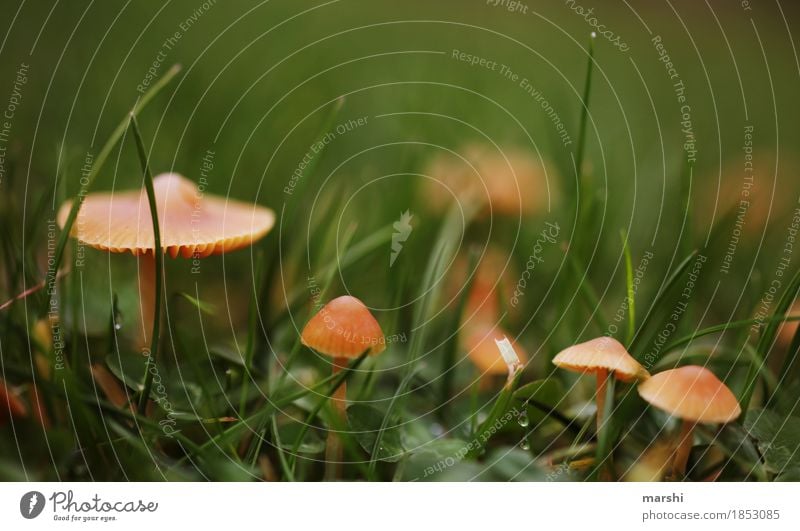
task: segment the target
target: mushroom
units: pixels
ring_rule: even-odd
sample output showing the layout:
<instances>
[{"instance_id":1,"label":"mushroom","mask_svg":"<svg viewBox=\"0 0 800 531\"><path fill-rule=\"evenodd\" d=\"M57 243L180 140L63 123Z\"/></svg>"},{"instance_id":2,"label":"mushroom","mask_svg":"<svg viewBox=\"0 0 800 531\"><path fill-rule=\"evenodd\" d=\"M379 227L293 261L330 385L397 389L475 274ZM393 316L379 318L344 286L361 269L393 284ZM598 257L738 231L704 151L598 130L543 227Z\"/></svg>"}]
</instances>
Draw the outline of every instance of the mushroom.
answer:
<instances>
[{"instance_id":1,"label":"mushroom","mask_svg":"<svg viewBox=\"0 0 800 531\"><path fill-rule=\"evenodd\" d=\"M482 322L470 326L463 342L463 346L471 361L480 372L479 389L484 390L490 387L491 383L496 377L508 375L510 379L514 373L502 355L502 351L498 347L498 341L502 342L509 334L499 326ZM522 367L527 363L528 357L526 352L515 342L510 345L518 358L517 364Z\"/></svg>"},{"instance_id":2,"label":"mushroom","mask_svg":"<svg viewBox=\"0 0 800 531\"><path fill-rule=\"evenodd\" d=\"M379 324L363 302L353 296L341 296L330 301L308 321L301 334L301 344L332 358L332 370L334 374L347 367L348 362L368 351L370 355L376 355L383 351L386 345L384 336ZM332 430L326 442L326 462L335 469L342 459L342 447L338 436ZM342 382L332 397L336 415L344 423L346 411L346 382Z\"/></svg>"},{"instance_id":3,"label":"mushroom","mask_svg":"<svg viewBox=\"0 0 800 531\"><path fill-rule=\"evenodd\" d=\"M176 173L165 173L153 178L162 248L169 256L198 259L247 247L268 233L274 225L275 217L273 210L260 206L202 193L193 182ZM155 265L153 224L145 188L137 191L89 194L84 199L70 234L83 243L97 249L117 253L129 252L138 257L141 328L139 347L146 348L148 336L152 329L156 310L154 301ZM71 202L67 202L59 209L58 224L63 228L71 207Z\"/></svg>"},{"instance_id":4,"label":"mushroom","mask_svg":"<svg viewBox=\"0 0 800 531\"><path fill-rule=\"evenodd\" d=\"M517 148L504 146L498 147L485 144L469 144L459 150L459 156L449 153L435 157L424 172L431 178L424 181L422 191L426 203L436 210L443 210L453 198L461 201L482 200L488 203L495 215L512 217L523 216L539 212L547 208L548 199L556 195L552 184L558 180L547 176L552 172L544 162L528 152Z\"/></svg>"},{"instance_id":5,"label":"mushroom","mask_svg":"<svg viewBox=\"0 0 800 531\"><path fill-rule=\"evenodd\" d=\"M4 424L9 419L15 417L19 418L27 416L27 411L24 405L17 395L9 388L4 380L0 379L0 425Z\"/></svg>"},{"instance_id":6,"label":"mushroom","mask_svg":"<svg viewBox=\"0 0 800 531\"><path fill-rule=\"evenodd\" d=\"M734 420L740 416L741 408L736 398L729 388L710 371L702 366L685 366L679 368L660 372L638 386L638 392L645 401L669 414L682 420L679 441L673 459L673 475L678 478L684 475L693 441L693 430L697 423L725 424Z\"/></svg>"},{"instance_id":7,"label":"mushroom","mask_svg":"<svg viewBox=\"0 0 800 531\"><path fill-rule=\"evenodd\" d=\"M560 368L582 373L595 373L597 381L596 386L597 430L600 431L605 402L608 377L612 375L623 382L628 382L647 379L651 375L627 351L623 345L614 338L603 336L567 348L558 353L553 360L554 364Z\"/></svg>"},{"instance_id":8,"label":"mushroom","mask_svg":"<svg viewBox=\"0 0 800 531\"><path fill-rule=\"evenodd\" d=\"M498 322L501 313L500 300L501 296L506 301L511 301L514 296L514 288L519 276L518 270L511 255L496 245L489 245L484 249L480 260L471 271L467 252L458 253L453 264L453 272L446 287L448 297L454 301L458 301L461 291L472 277L471 288L467 296L462 318L466 320L477 319L488 322ZM516 307L512 304L502 309L510 313L515 313Z\"/></svg>"}]
</instances>

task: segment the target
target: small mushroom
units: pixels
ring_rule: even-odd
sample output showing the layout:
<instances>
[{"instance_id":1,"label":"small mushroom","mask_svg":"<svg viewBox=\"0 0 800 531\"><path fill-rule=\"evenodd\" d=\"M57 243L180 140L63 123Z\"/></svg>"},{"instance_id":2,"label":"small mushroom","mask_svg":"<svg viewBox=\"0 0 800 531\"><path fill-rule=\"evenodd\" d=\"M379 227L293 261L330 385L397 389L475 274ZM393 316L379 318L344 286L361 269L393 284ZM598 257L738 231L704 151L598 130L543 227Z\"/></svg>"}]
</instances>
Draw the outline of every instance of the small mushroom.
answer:
<instances>
[{"instance_id":1,"label":"small mushroom","mask_svg":"<svg viewBox=\"0 0 800 531\"><path fill-rule=\"evenodd\" d=\"M638 386L638 392L645 401L675 417L680 418L682 422L678 445L673 458L673 477L680 477L684 475L690 452L693 445L693 431L696 423L724 424L733 421L741 415L741 408L736 398L729 388L716 377L710 370L700 366L685 366L679 368L660 372Z\"/></svg>"},{"instance_id":2,"label":"small mushroom","mask_svg":"<svg viewBox=\"0 0 800 531\"><path fill-rule=\"evenodd\" d=\"M311 318L302 331L301 338L302 344L318 352L333 358L333 374L347 367L349 361L368 351L370 355L377 355L385 349L385 339L379 324L364 303L352 296L342 296L328 302L322 309ZM329 466L337 470L342 460L342 447L338 436L332 430L326 442L326 460ZM344 423L346 412L346 382L342 382L332 397L337 416Z\"/></svg>"},{"instance_id":3,"label":"small mushroom","mask_svg":"<svg viewBox=\"0 0 800 531\"><path fill-rule=\"evenodd\" d=\"M557 354L553 360L554 364L560 368L582 373L592 373L596 375L597 382L596 387L597 428L598 433L602 424L602 417L605 406L606 391L608 378L612 375L623 382L628 382L647 379L650 375L627 351L623 345L614 338L604 336L582 343L571 346Z\"/></svg>"},{"instance_id":4,"label":"small mushroom","mask_svg":"<svg viewBox=\"0 0 800 531\"><path fill-rule=\"evenodd\" d=\"M154 190L163 252L174 258L179 257L198 259L247 247L268 233L274 225L275 216L273 211L261 206L202 193L193 182L176 173L165 173L154 178ZM155 306L153 287L155 280L154 232L147 194L144 188L137 191L89 194L84 199L70 234L85 244L97 249L118 253L129 252L139 258L139 289L142 323L139 347L145 348L154 322ZM71 202L67 202L59 209L58 224L63 227L71 207Z\"/></svg>"},{"instance_id":5,"label":"small mushroom","mask_svg":"<svg viewBox=\"0 0 800 531\"><path fill-rule=\"evenodd\" d=\"M486 391L491 385L492 381L501 376L514 377L507 361L502 357L502 352L498 347L498 341L503 341L509 334L499 326L480 322L469 326L469 330L463 341L463 346L472 362L481 374L479 382L479 388ZM510 344L518 359L518 366L524 366L527 362L529 355L515 342Z\"/></svg>"}]
</instances>

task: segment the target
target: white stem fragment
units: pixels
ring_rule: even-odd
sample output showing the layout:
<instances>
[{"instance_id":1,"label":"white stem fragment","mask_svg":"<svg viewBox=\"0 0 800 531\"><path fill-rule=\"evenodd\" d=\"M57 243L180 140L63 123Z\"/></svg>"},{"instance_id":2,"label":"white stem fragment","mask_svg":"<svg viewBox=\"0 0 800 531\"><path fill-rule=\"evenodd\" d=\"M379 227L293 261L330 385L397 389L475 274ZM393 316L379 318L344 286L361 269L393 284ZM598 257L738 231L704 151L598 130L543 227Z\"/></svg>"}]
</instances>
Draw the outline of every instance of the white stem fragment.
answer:
<instances>
[{"instance_id":1,"label":"white stem fragment","mask_svg":"<svg viewBox=\"0 0 800 531\"><path fill-rule=\"evenodd\" d=\"M502 340L494 340L499 350L502 357L508 368L509 376L509 380L513 378L514 376L522 367L520 360L511 343L508 338L504 336Z\"/></svg>"}]
</instances>

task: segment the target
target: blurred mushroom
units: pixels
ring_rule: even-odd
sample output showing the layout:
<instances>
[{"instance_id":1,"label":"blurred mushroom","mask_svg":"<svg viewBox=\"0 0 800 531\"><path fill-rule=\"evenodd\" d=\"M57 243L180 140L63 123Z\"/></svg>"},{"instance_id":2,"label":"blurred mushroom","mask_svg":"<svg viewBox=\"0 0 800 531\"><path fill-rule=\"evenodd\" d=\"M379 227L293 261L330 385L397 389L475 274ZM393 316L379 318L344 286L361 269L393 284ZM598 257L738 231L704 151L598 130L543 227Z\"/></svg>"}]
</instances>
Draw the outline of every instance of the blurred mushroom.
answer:
<instances>
[{"instance_id":1,"label":"blurred mushroom","mask_svg":"<svg viewBox=\"0 0 800 531\"><path fill-rule=\"evenodd\" d=\"M103 364L97 363L91 365L90 370L94 381L97 386L103 393L110 403L119 408L127 408L134 412L136 408L132 402L132 398L116 378Z\"/></svg>"},{"instance_id":2,"label":"blurred mushroom","mask_svg":"<svg viewBox=\"0 0 800 531\"><path fill-rule=\"evenodd\" d=\"M629 382L649 378L649 373L630 355L622 344L614 338L604 336L566 348L558 353L552 361L558 367L576 372L595 374L597 379L596 388L597 430L600 431L605 404L607 381L611 375L624 382Z\"/></svg>"},{"instance_id":3,"label":"blurred mushroom","mask_svg":"<svg viewBox=\"0 0 800 531\"><path fill-rule=\"evenodd\" d=\"M777 343L784 349L789 348L794 337L800 325L800 321L794 320L790 321L785 321L780 324L777 336ZM800 317L800 302L796 302L787 313L788 316L796 317Z\"/></svg>"},{"instance_id":4,"label":"blurred mushroom","mask_svg":"<svg viewBox=\"0 0 800 531\"><path fill-rule=\"evenodd\" d=\"M27 411L25 406L15 392L7 386L7 384L4 380L0 379L0 425L5 424L6 421L12 418L22 418L27 416Z\"/></svg>"},{"instance_id":5,"label":"blurred mushroom","mask_svg":"<svg viewBox=\"0 0 800 531\"><path fill-rule=\"evenodd\" d=\"M480 260L472 271L468 270L470 266L466 253L459 253L454 261L451 275L447 287L447 295L454 301L458 301L468 278L472 275L472 285L466 301L463 318L466 322L475 319L487 322L497 322L500 317L501 309L500 298L506 301L510 301L513 295L514 285L519 277L518 269L512 255L496 245L489 245L484 249ZM504 309L510 313L515 309L508 303Z\"/></svg>"},{"instance_id":6,"label":"blurred mushroom","mask_svg":"<svg viewBox=\"0 0 800 531\"><path fill-rule=\"evenodd\" d=\"M675 369L664 371L653 376L638 386L638 392L645 401L669 414L683 420L678 443L673 460L673 476L682 477L685 473L686 467L693 443L693 430L697 423L725 424L734 420L741 414L741 408L736 398L727 386L723 383L709 370L700 366L686 366Z\"/></svg>"},{"instance_id":7,"label":"blurred mushroom","mask_svg":"<svg viewBox=\"0 0 800 531\"><path fill-rule=\"evenodd\" d=\"M193 182L176 173L165 173L155 177L154 184L162 250L173 258L179 257L198 259L235 250L249 246L269 232L275 221L274 212L266 207L202 193ZM147 193L144 188L137 191L89 194L84 199L70 234L85 244L98 249L116 253L129 252L139 258L139 291L142 322L139 347L145 348L148 343L147 338L154 324L155 306L153 287L155 281L154 234ZM60 209L58 216L59 225L63 227L72 204L67 201Z\"/></svg>"},{"instance_id":8,"label":"blurred mushroom","mask_svg":"<svg viewBox=\"0 0 800 531\"><path fill-rule=\"evenodd\" d=\"M448 153L434 158L424 172L430 178L425 180L422 190L427 203L437 210L443 210L454 199L458 201L482 201L487 203L493 214L507 216L531 215L546 208L550 199L555 196L554 184L557 180L548 175L547 165L530 153L517 148L508 148L477 144L470 144L459 150L458 155Z\"/></svg>"},{"instance_id":9,"label":"blurred mushroom","mask_svg":"<svg viewBox=\"0 0 800 531\"><path fill-rule=\"evenodd\" d=\"M385 339L379 324L364 303L352 296L341 296L330 301L315 315L311 318L302 331L301 338L302 344L322 354L332 357L334 375L347 366L349 361L360 356L366 351L371 355L377 355L385 349ZM332 429L326 443L326 463L337 471L342 460L342 448L338 435ZM331 398L340 422L345 423L346 407L346 382L343 382Z\"/></svg>"},{"instance_id":10,"label":"blurred mushroom","mask_svg":"<svg viewBox=\"0 0 800 531\"><path fill-rule=\"evenodd\" d=\"M800 168L800 159L786 151L777 152L766 149L752 149L752 166L745 166L739 154L723 163L721 167L716 167L697 177L698 189L698 200L693 202L697 226L706 227L718 222L728 216L733 218L728 220L729 226L724 228L725 232L724 239L734 237L733 229L741 231L742 239L757 243L770 225L776 227L781 226L789 219L796 208L800 184L796 176Z\"/></svg>"}]
</instances>

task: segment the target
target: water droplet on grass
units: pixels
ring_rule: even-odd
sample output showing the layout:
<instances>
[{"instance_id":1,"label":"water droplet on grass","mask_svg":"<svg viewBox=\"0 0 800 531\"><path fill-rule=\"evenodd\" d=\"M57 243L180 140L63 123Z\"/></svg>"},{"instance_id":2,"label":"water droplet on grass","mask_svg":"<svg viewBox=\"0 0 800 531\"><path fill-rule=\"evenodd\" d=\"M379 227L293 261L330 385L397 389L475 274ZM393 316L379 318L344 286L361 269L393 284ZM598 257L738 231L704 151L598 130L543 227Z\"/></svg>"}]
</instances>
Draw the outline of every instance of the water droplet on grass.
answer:
<instances>
[{"instance_id":1,"label":"water droplet on grass","mask_svg":"<svg viewBox=\"0 0 800 531\"><path fill-rule=\"evenodd\" d=\"M530 449L530 444L527 436L525 436L520 443L520 447L522 450L526 450L526 451Z\"/></svg>"},{"instance_id":2,"label":"water droplet on grass","mask_svg":"<svg viewBox=\"0 0 800 531\"><path fill-rule=\"evenodd\" d=\"M523 411L523 412L519 414L517 420L520 426L524 428L529 426L529 419L526 411Z\"/></svg>"}]
</instances>

